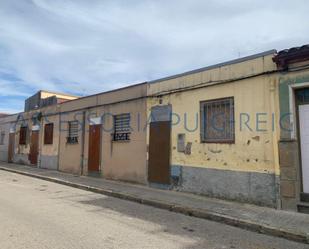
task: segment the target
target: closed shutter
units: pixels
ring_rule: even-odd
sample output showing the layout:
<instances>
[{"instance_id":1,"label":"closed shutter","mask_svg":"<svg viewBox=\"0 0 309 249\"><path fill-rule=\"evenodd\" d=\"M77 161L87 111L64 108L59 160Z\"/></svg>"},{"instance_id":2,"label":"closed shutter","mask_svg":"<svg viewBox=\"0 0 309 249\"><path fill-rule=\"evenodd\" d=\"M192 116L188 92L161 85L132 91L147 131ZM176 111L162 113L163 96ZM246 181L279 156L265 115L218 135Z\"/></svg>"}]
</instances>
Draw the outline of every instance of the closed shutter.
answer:
<instances>
[{"instance_id":1,"label":"closed shutter","mask_svg":"<svg viewBox=\"0 0 309 249\"><path fill-rule=\"evenodd\" d=\"M19 140L19 144L22 145L26 145L27 137L27 132L28 128L26 127L21 127L20 129Z\"/></svg>"},{"instance_id":2,"label":"closed shutter","mask_svg":"<svg viewBox=\"0 0 309 249\"><path fill-rule=\"evenodd\" d=\"M53 123L48 123L50 124L45 124L44 133L44 144L53 144Z\"/></svg>"}]
</instances>

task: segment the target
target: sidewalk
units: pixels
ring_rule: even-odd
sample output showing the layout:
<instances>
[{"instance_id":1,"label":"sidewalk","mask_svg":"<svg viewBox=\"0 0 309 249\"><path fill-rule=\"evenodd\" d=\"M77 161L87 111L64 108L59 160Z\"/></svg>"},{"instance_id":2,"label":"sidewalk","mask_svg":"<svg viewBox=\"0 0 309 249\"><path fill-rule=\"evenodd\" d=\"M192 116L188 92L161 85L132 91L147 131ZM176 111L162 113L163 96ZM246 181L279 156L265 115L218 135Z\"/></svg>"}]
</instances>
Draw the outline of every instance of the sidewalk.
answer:
<instances>
[{"instance_id":1,"label":"sidewalk","mask_svg":"<svg viewBox=\"0 0 309 249\"><path fill-rule=\"evenodd\" d=\"M226 201L189 194L172 191L155 189L144 186L106 180L105 179L82 176L81 177L55 171L33 168L25 166L0 162L0 169L57 183L110 196L140 203L200 218L208 219L266 234L281 237L300 242L309 243L309 215L278 210L233 202Z\"/></svg>"}]
</instances>

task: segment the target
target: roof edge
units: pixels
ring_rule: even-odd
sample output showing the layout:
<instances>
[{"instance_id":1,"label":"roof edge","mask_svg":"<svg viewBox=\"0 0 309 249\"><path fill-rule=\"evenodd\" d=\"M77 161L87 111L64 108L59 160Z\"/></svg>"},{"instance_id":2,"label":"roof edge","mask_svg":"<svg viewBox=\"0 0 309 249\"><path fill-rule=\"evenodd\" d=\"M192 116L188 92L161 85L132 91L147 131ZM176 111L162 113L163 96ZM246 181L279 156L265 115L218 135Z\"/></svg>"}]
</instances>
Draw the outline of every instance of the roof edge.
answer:
<instances>
[{"instance_id":1,"label":"roof edge","mask_svg":"<svg viewBox=\"0 0 309 249\"><path fill-rule=\"evenodd\" d=\"M94 97L101 95L110 93L124 90L130 88L136 87L144 85L147 85L147 82L141 82L143 83L138 83L130 85L125 86L118 88L105 91L89 95L80 97L76 99L69 100L63 103L61 104L63 104L84 99Z\"/></svg>"},{"instance_id":2,"label":"roof edge","mask_svg":"<svg viewBox=\"0 0 309 249\"><path fill-rule=\"evenodd\" d=\"M273 49L267 51L255 54L240 58L212 65L208 66L193 70L188 71L183 73L177 74L170 76L165 77L150 81L147 82L150 84L159 82L176 78L184 76L191 74L209 70L212 69L224 66L235 64L250 60L254 59L268 55L275 54L277 53L277 50Z\"/></svg>"},{"instance_id":3,"label":"roof edge","mask_svg":"<svg viewBox=\"0 0 309 249\"><path fill-rule=\"evenodd\" d=\"M71 94L63 93L55 91L56 92L42 89L38 91L39 93L44 92L53 94L58 95L62 95L70 97L73 97L80 98L81 96Z\"/></svg>"}]
</instances>

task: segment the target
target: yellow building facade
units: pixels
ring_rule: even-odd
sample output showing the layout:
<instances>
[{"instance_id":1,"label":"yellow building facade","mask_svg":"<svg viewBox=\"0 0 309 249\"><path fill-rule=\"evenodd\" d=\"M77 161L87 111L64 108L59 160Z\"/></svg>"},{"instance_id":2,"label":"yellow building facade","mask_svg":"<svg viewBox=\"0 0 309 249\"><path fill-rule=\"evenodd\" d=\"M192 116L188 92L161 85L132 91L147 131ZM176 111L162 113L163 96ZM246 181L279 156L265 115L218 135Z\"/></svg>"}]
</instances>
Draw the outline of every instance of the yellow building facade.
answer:
<instances>
[{"instance_id":1,"label":"yellow building facade","mask_svg":"<svg viewBox=\"0 0 309 249\"><path fill-rule=\"evenodd\" d=\"M148 113L151 117L152 108L158 106L170 106L172 112L171 121L170 183L175 189L217 197L249 202L276 207L277 206L279 185L278 178L279 174L278 147L279 134L278 125L278 85L276 71L276 65L271 61L276 51L270 51L264 53L187 73L151 82L148 86L148 103L147 107ZM208 101L222 100L227 98L233 98L234 141L203 142L201 136L203 119L201 109L201 104ZM184 143L185 150L179 152L178 147L180 142Z\"/></svg>"}]
</instances>

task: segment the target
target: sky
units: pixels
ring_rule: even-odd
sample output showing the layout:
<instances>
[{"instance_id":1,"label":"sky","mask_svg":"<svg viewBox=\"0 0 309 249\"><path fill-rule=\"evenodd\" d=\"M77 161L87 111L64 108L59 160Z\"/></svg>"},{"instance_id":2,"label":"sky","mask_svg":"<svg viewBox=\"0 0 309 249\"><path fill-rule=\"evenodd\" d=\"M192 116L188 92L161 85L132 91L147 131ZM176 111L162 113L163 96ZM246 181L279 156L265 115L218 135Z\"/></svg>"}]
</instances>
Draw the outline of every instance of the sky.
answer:
<instances>
[{"instance_id":1,"label":"sky","mask_svg":"<svg viewBox=\"0 0 309 249\"><path fill-rule=\"evenodd\" d=\"M261 0L257 1L243 0L92 0L0 0L0 112L12 113L22 111L25 99L41 89L79 95L83 96L163 77L273 49L280 50L309 43L309 0Z\"/></svg>"}]
</instances>

